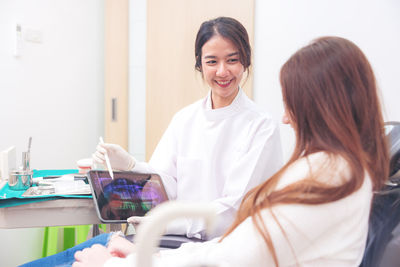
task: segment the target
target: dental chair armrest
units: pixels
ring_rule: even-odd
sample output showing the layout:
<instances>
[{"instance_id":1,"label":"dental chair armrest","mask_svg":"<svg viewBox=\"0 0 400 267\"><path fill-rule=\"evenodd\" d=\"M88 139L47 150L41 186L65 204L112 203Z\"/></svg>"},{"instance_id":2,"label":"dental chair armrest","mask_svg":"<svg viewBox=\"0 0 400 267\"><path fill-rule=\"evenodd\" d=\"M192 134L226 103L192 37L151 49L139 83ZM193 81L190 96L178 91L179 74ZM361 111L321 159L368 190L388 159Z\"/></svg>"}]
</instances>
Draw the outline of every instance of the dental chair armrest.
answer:
<instances>
[{"instance_id":1,"label":"dental chair armrest","mask_svg":"<svg viewBox=\"0 0 400 267\"><path fill-rule=\"evenodd\" d=\"M184 217L197 218L204 218L206 223L206 231L211 231L216 219L216 209L211 203L184 203L173 201L168 201L157 206L148 213L148 217L143 223L139 225L136 237L135 236L137 259L136 266L147 267L152 266L152 256L157 250L159 240L167 226L170 222L178 218Z\"/></svg>"}]
</instances>

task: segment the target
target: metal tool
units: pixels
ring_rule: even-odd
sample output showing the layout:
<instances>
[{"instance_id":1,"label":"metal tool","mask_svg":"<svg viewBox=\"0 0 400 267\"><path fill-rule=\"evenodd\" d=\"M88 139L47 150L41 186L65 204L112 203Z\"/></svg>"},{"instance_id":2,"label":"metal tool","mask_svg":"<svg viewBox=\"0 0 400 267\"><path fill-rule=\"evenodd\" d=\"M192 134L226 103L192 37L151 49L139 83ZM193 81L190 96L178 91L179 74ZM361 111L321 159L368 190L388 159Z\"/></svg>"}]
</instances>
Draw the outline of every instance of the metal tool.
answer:
<instances>
[{"instance_id":1,"label":"metal tool","mask_svg":"<svg viewBox=\"0 0 400 267\"><path fill-rule=\"evenodd\" d=\"M111 178L114 179L114 177L112 169L109 158L106 150L105 158L107 167L107 168ZM100 143L103 144L104 144L103 138L100 135L99 140L100 138Z\"/></svg>"}]
</instances>

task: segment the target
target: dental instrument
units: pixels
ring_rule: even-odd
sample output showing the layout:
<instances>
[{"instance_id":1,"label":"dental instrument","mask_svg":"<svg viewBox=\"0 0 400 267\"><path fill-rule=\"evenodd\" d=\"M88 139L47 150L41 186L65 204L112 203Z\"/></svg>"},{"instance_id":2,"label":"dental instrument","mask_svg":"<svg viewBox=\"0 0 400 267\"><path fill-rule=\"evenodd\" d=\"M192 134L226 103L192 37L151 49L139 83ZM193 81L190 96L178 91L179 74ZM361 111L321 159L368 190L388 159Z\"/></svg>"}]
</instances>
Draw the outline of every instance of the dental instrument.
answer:
<instances>
[{"instance_id":1,"label":"dental instrument","mask_svg":"<svg viewBox=\"0 0 400 267\"><path fill-rule=\"evenodd\" d=\"M114 177L110 162L107 152L106 150L105 157L106 163L108 170L109 173L111 178L114 179ZM103 138L100 135L99 140L100 138L100 143L103 144L104 144Z\"/></svg>"}]
</instances>

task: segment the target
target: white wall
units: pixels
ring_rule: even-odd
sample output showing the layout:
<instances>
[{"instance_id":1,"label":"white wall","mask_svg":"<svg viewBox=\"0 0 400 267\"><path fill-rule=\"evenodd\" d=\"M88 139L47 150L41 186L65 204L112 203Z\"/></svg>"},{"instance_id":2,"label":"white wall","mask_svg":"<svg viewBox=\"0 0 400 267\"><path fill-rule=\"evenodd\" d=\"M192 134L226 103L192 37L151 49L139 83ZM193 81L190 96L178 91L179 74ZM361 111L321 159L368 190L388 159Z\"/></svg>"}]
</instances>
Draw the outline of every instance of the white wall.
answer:
<instances>
[{"instance_id":1,"label":"white wall","mask_svg":"<svg viewBox=\"0 0 400 267\"><path fill-rule=\"evenodd\" d=\"M32 168L76 168L75 160L91 155L98 141L98 137L103 131L104 58L103 53L104 27L103 2L96 0L38 0L34 1L24 0L1 0L0 5L0 113L1 119L0 150L16 144L18 161L20 161L20 153L27 149L28 137L33 136L32 146L31 163ZM20 57L13 56L16 23L21 24L23 33L30 29L42 32L42 43L23 42Z\"/></svg>"},{"instance_id":2,"label":"white wall","mask_svg":"<svg viewBox=\"0 0 400 267\"><path fill-rule=\"evenodd\" d=\"M98 141L98 137L103 134L104 100L104 1L94 0L0 0L0 151L14 144L17 149L17 160L20 165L21 152L27 149L28 137L33 136L31 152L31 167L39 169L76 168L76 160L86 157L90 157ZM15 230L0 230L0 266L14 266L40 256L43 236L41 229L17 229ZM22 26L23 40L28 30L39 31L42 36L42 43L23 41L19 58L13 56L16 22Z\"/></svg>"},{"instance_id":3,"label":"white wall","mask_svg":"<svg viewBox=\"0 0 400 267\"><path fill-rule=\"evenodd\" d=\"M146 132L145 114L146 110L146 59L146 0L130 0L129 5L129 87L129 131L128 140L129 152L138 160L145 160L145 144L146 140L145 136Z\"/></svg>"},{"instance_id":4,"label":"white wall","mask_svg":"<svg viewBox=\"0 0 400 267\"><path fill-rule=\"evenodd\" d=\"M400 69L398 65L400 61L400 0L338 0L332 1L310 0L256 0L254 63L254 97L256 102L268 108L275 118L280 119L283 112L282 99L279 82L279 72L280 68L290 55L316 37L330 35L340 36L349 39L357 44L364 52L372 64L381 90L386 111L385 120L395 120L400 121L400 84L399 80L400 74ZM281 125L284 155L288 158L292 150L294 136L289 126Z\"/></svg>"}]
</instances>

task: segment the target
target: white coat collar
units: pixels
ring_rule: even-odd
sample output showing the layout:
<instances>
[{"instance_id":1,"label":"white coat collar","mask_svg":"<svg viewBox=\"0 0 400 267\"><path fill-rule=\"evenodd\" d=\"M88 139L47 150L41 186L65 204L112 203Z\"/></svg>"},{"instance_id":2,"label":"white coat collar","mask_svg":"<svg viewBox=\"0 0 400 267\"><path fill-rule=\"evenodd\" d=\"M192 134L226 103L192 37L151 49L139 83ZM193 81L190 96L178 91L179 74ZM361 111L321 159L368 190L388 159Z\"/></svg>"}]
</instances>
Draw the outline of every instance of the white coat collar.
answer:
<instances>
[{"instance_id":1,"label":"white coat collar","mask_svg":"<svg viewBox=\"0 0 400 267\"><path fill-rule=\"evenodd\" d=\"M227 117L229 117L240 111L243 107L247 97L244 93L240 87L238 93L235 98L230 105L220 108L216 109L212 109L211 94L211 89L209 92L203 103L204 114L208 120L218 120L223 119Z\"/></svg>"}]
</instances>

